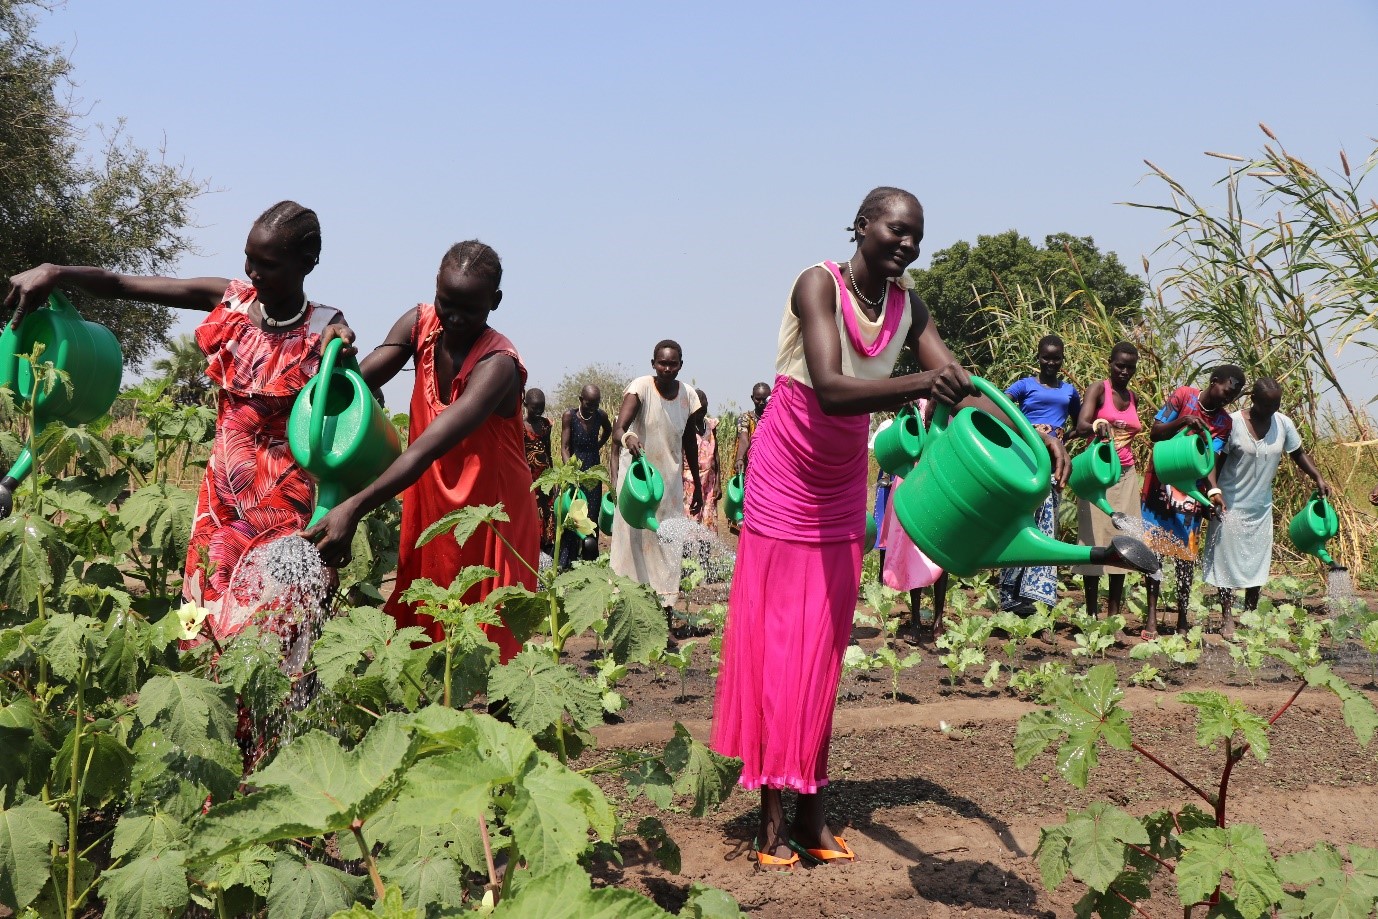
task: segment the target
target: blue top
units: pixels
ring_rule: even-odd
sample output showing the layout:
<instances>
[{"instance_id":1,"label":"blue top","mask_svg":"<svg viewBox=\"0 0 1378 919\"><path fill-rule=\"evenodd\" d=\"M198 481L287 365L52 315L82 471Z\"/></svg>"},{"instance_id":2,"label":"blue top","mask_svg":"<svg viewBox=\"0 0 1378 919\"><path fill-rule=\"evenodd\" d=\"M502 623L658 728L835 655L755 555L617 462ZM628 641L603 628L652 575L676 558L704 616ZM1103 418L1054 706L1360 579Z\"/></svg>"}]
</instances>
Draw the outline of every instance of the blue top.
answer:
<instances>
[{"instance_id":1,"label":"blue top","mask_svg":"<svg viewBox=\"0 0 1378 919\"><path fill-rule=\"evenodd\" d=\"M1042 384L1036 376L1028 376L1017 381L1004 391L1032 424L1049 426L1054 429L1068 428L1068 418L1074 423L1081 410L1081 399L1076 387L1066 380L1059 380L1055 387L1049 387Z\"/></svg>"},{"instance_id":2,"label":"blue top","mask_svg":"<svg viewBox=\"0 0 1378 919\"><path fill-rule=\"evenodd\" d=\"M1209 414L1200 404L1200 391L1193 387L1183 386L1174 391L1166 403L1155 416L1155 422L1170 423L1182 415L1199 417L1206 421L1212 433L1212 446L1214 453L1218 454L1223 450L1232 430L1232 417L1224 406Z\"/></svg>"}]
</instances>

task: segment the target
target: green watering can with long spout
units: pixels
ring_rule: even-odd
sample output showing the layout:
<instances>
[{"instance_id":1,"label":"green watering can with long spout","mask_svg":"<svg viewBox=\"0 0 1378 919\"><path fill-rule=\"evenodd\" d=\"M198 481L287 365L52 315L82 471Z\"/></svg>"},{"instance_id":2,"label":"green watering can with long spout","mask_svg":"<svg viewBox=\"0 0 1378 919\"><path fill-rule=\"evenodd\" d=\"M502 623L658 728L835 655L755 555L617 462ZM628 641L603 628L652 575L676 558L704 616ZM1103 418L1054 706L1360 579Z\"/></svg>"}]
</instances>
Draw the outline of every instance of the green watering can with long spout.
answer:
<instances>
[{"instance_id":1,"label":"green watering can with long spout","mask_svg":"<svg viewBox=\"0 0 1378 919\"><path fill-rule=\"evenodd\" d=\"M644 451L632 461L627 470L617 499L619 513L623 520L633 527L657 531L659 527L655 514L664 495L664 482L658 470L646 459Z\"/></svg>"},{"instance_id":2,"label":"green watering can with long spout","mask_svg":"<svg viewBox=\"0 0 1378 919\"><path fill-rule=\"evenodd\" d=\"M318 482L316 509L308 525L315 525L335 506L368 486L402 454L399 437L386 411L374 398L352 356L340 357L343 340L333 339L326 345L318 372L300 391L289 415L287 430L288 443L295 461Z\"/></svg>"},{"instance_id":3,"label":"green watering can with long spout","mask_svg":"<svg viewBox=\"0 0 1378 919\"><path fill-rule=\"evenodd\" d=\"M1199 491L1199 481L1209 475L1214 459L1209 438L1192 429L1184 428L1171 438L1155 443L1153 449L1153 469L1156 477L1206 507L1211 504L1210 500Z\"/></svg>"},{"instance_id":4,"label":"green watering can with long spout","mask_svg":"<svg viewBox=\"0 0 1378 919\"><path fill-rule=\"evenodd\" d=\"M610 493L605 491L601 500L598 523L601 531L604 535L611 536L617 511L616 504L613 500Z\"/></svg>"},{"instance_id":5,"label":"green watering can with long spout","mask_svg":"<svg viewBox=\"0 0 1378 919\"><path fill-rule=\"evenodd\" d=\"M873 451L880 468L893 476L902 478L908 476L921 454L924 435L924 426L915 406L907 405L898 412L892 423L876 434Z\"/></svg>"},{"instance_id":6,"label":"green watering can with long spout","mask_svg":"<svg viewBox=\"0 0 1378 919\"><path fill-rule=\"evenodd\" d=\"M740 471L729 479L724 491L724 503L723 507L725 516L730 520L739 524L744 518L744 472Z\"/></svg>"},{"instance_id":7,"label":"green watering can with long spout","mask_svg":"<svg viewBox=\"0 0 1378 919\"><path fill-rule=\"evenodd\" d=\"M1107 439L1097 439L1073 459L1068 484L1077 495L1113 517L1118 513L1106 499L1106 490L1119 482L1123 473L1120 457L1112 441Z\"/></svg>"},{"instance_id":8,"label":"green watering can with long spout","mask_svg":"<svg viewBox=\"0 0 1378 919\"><path fill-rule=\"evenodd\" d=\"M107 328L97 323L85 321L60 291L50 293L47 305L31 312L16 329L7 322L0 334L0 386L12 389L24 409L33 408L37 424L34 434L51 422L75 426L92 421L107 413L120 391L123 367L123 354L116 336ZM35 391L35 376L29 361L20 356L33 352L35 343L45 346L39 360L67 373L68 385L58 384L48 392ZM32 469L32 453L26 446L5 477L15 484L23 480Z\"/></svg>"},{"instance_id":9,"label":"green watering can with long spout","mask_svg":"<svg viewBox=\"0 0 1378 919\"><path fill-rule=\"evenodd\" d=\"M952 415L947 406L938 405L917 463L892 496L899 521L916 545L938 565L957 576L968 576L983 568L1081 564L1106 564L1149 572L1158 570L1158 559L1144 544L1128 536L1115 537L1109 547L1089 547L1063 543L1038 531L1033 516L1051 490L1051 461L1040 435L998 387L979 377L970 378L975 388L994 402L1014 422L1014 431L984 410L969 406Z\"/></svg>"},{"instance_id":10,"label":"green watering can with long spout","mask_svg":"<svg viewBox=\"0 0 1378 919\"><path fill-rule=\"evenodd\" d=\"M1338 533L1339 527L1338 517L1334 508L1316 491L1289 523L1288 531L1290 539L1298 550L1317 557L1333 569L1339 567L1323 546Z\"/></svg>"}]
</instances>

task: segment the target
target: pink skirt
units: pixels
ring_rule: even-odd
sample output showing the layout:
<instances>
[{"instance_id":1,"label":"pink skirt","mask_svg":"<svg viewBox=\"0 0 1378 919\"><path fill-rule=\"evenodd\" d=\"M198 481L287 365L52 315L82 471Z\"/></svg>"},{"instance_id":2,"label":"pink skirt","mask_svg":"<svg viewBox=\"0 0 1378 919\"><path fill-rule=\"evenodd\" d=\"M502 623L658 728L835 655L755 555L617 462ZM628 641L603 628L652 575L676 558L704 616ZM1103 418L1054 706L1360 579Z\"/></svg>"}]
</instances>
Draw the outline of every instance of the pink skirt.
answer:
<instances>
[{"instance_id":1,"label":"pink skirt","mask_svg":"<svg viewBox=\"0 0 1378 919\"><path fill-rule=\"evenodd\" d=\"M827 765L833 717L844 652L850 638L861 573L860 540L806 543L774 538L752 531L750 517L743 526L732 587L715 700L710 746L718 753L744 761L739 783L748 790L766 786L812 794L827 783Z\"/></svg>"},{"instance_id":2,"label":"pink skirt","mask_svg":"<svg viewBox=\"0 0 1378 919\"><path fill-rule=\"evenodd\" d=\"M879 533L878 544L884 545L886 549L882 574L883 583L892 589L907 591L931 586L942 576L943 570L917 547L897 519L895 503L892 499L887 505ZM892 484L892 495L902 482L903 478L895 477Z\"/></svg>"}]
</instances>

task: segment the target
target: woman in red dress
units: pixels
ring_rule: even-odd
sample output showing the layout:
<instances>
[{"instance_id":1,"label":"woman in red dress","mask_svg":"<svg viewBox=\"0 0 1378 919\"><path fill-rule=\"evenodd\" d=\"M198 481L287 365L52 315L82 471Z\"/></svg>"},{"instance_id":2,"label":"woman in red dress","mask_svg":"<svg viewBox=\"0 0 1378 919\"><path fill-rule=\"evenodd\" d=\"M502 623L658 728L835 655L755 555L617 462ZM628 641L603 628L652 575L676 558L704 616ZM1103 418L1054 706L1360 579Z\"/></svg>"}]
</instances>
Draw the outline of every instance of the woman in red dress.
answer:
<instances>
[{"instance_id":1,"label":"woman in red dress","mask_svg":"<svg viewBox=\"0 0 1378 919\"><path fill-rule=\"evenodd\" d=\"M385 342L362 362L361 370L371 388L385 384L413 357L417 373L411 404L410 443L403 455L369 487L341 504L303 535L314 541L327 565L345 564L356 527L363 516L401 492L403 504L397 583L385 609L402 625L429 625L434 639L442 638L441 627L419 615L399 598L416 578L427 578L444 587L467 565L488 565L498 574L474 587L465 599L473 603L500 586L520 585L535 589L541 529L525 452L522 400L527 374L513 343L486 323L501 301L501 264L493 248L472 239L452 247L443 258L437 278L435 304L421 304L398 319ZM506 543L489 527L482 527L461 547L449 532L417 549L416 542L423 530L448 512L467 505L491 505L502 503L510 521L496 525ZM506 627L484 628L507 662L521 647Z\"/></svg>"},{"instance_id":2,"label":"woman in red dress","mask_svg":"<svg viewBox=\"0 0 1378 919\"><path fill-rule=\"evenodd\" d=\"M5 307L17 307L14 322L45 302L54 287L76 288L98 297L146 302L210 312L195 332L196 341L208 359L207 374L218 386L217 421L211 456L200 489L183 581L183 598L209 610L210 628L221 639L241 630L248 619L221 604L239 562L253 547L301 530L314 508L314 483L292 459L286 438L286 423L297 394L318 369L324 344L337 335L350 347L355 337L339 310L308 300L303 283L319 261L322 234L316 213L292 201L283 201L269 208L254 222L245 245L245 281L213 277L183 279L121 275L101 268L44 264L11 278Z\"/></svg>"}]
</instances>

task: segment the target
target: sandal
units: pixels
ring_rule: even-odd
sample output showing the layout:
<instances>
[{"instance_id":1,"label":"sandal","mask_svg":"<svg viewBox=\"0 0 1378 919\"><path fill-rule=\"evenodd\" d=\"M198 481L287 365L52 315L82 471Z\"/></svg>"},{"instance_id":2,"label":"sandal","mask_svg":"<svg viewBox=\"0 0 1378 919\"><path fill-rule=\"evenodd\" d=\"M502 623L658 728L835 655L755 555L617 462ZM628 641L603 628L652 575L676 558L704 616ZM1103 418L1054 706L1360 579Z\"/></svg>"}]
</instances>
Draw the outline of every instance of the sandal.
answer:
<instances>
[{"instance_id":1,"label":"sandal","mask_svg":"<svg viewBox=\"0 0 1378 919\"><path fill-rule=\"evenodd\" d=\"M1155 640L1159 637L1157 633L1145 629L1140 631L1138 636L1140 640L1146 642Z\"/></svg>"},{"instance_id":2,"label":"sandal","mask_svg":"<svg viewBox=\"0 0 1378 919\"><path fill-rule=\"evenodd\" d=\"M815 849L803 847L793 839L788 840L790 847L816 864L825 864L837 861L855 861L855 855L842 837L834 835L833 839L838 848L834 849L821 848Z\"/></svg>"},{"instance_id":3,"label":"sandal","mask_svg":"<svg viewBox=\"0 0 1378 919\"><path fill-rule=\"evenodd\" d=\"M788 858L782 858L757 848L757 840L753 838L751 850L748 857L756 861L756 871L790 871L800 863L800 857L797 851L793 851ZM792 841L789 847L794 848Z\"/></svg>"}]
</instances>

